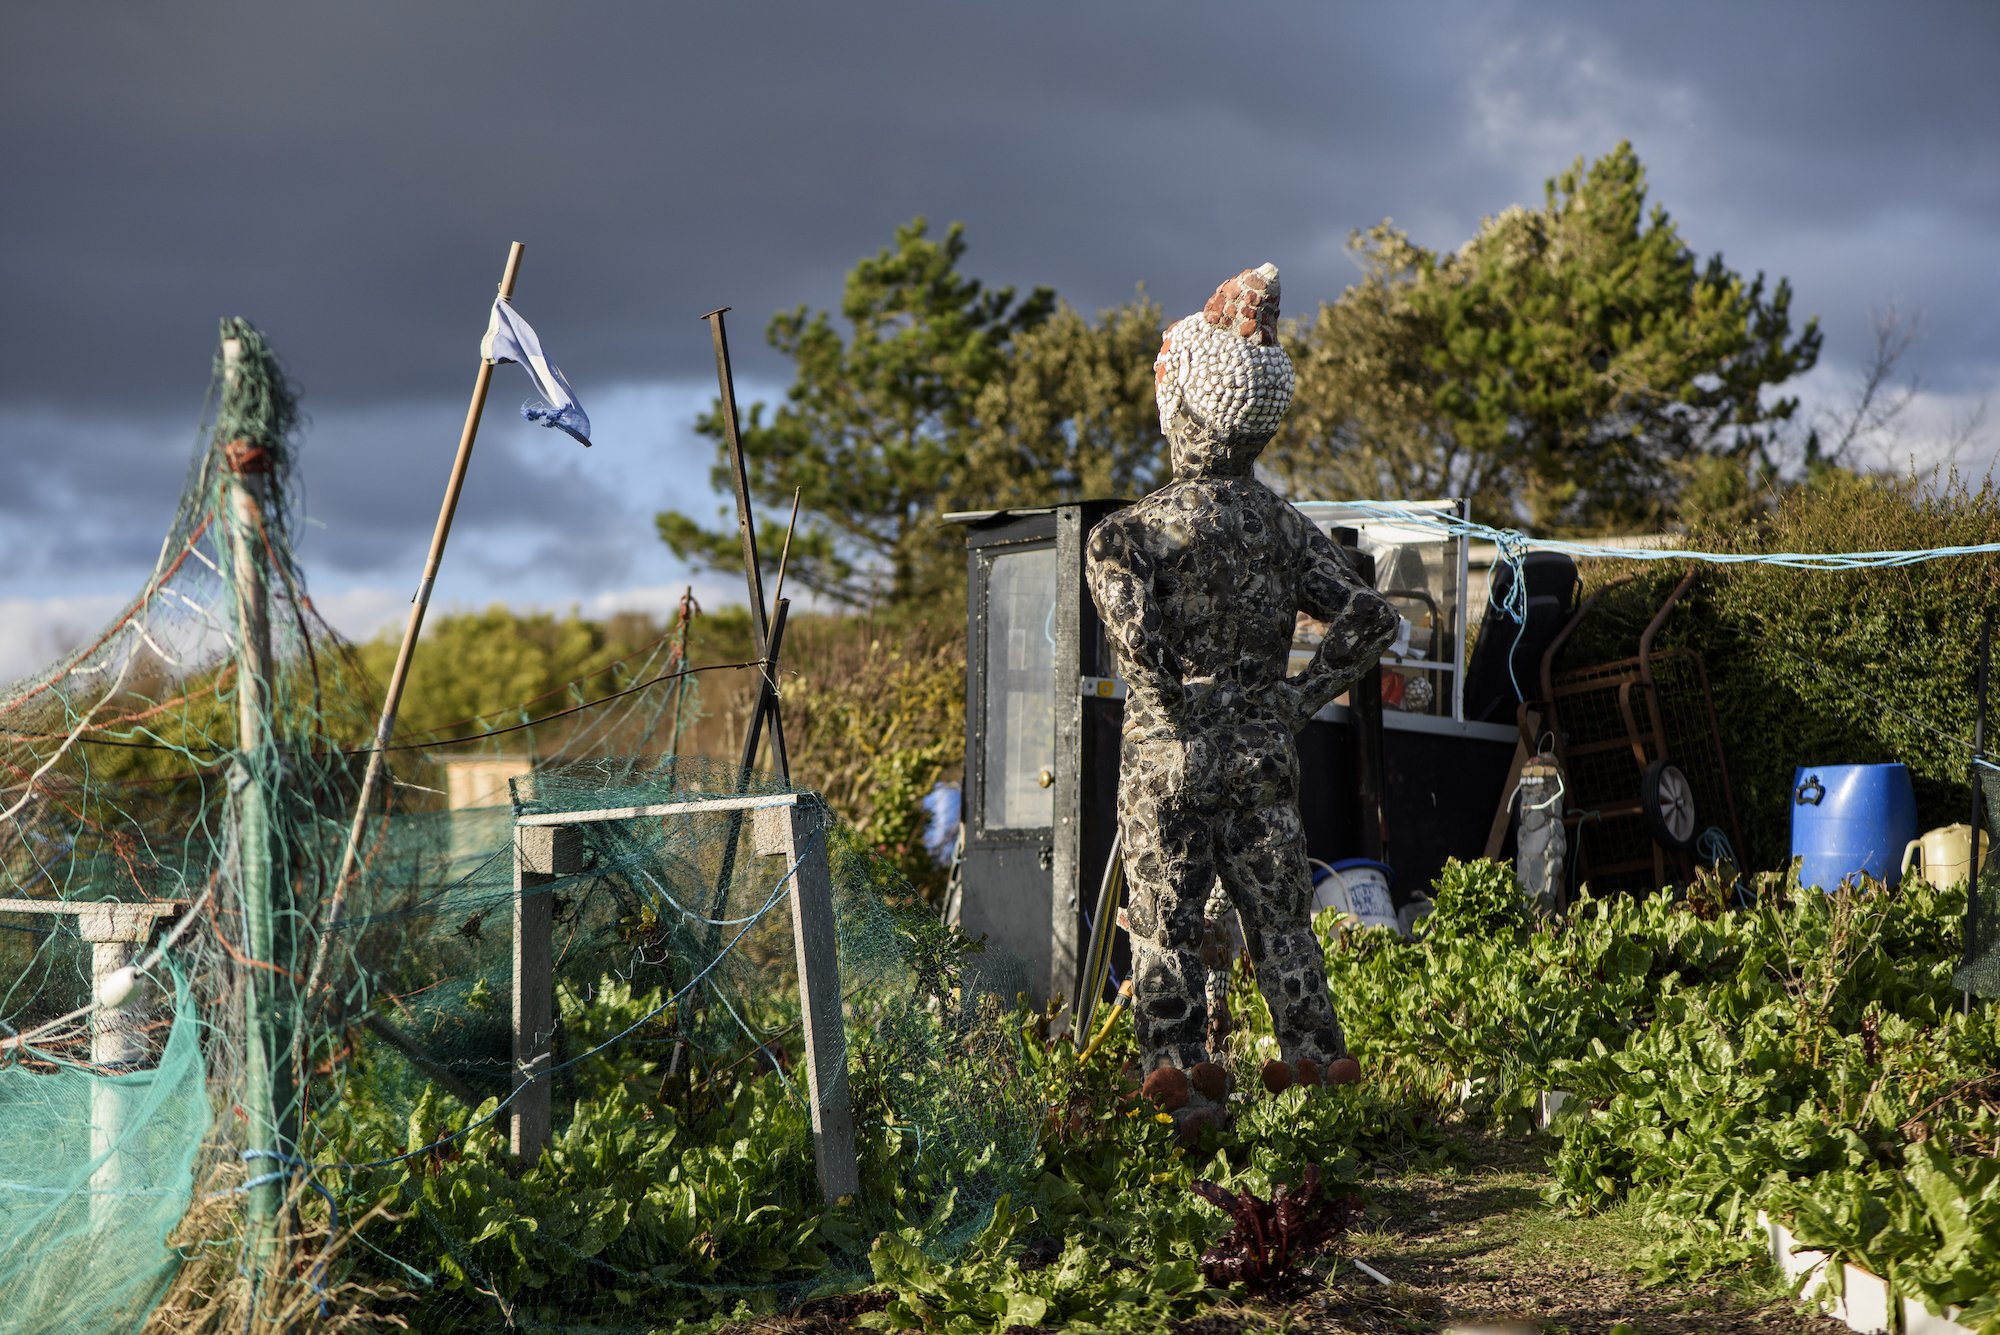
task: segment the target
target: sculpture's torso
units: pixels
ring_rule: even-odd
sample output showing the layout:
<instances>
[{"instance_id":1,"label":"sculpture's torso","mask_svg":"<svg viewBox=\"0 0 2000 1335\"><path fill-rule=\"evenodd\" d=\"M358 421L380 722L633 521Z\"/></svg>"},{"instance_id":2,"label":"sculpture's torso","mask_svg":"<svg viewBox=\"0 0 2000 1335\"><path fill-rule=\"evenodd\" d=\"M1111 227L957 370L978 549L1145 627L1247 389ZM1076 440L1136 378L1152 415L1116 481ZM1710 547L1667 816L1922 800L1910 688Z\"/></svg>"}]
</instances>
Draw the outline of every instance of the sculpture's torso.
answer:
<instances>
[{"instance_id":1,"label":"sculpture's torso","mask_svg":"<svg viewBox=\"0 0 2000 1335\"><path fill-rule=\"evenodd\" d=\"M1182 680L1255 690L1279 682L1286 674L1300 596L1301 572L1309 567L1307 520L1262 484L1245 478L1193 478L1173 481L1131 507L1108 518L1152 559L1153 593L1160 603L1162 643L1178 662Z\"/></svg>"}]
</instances>

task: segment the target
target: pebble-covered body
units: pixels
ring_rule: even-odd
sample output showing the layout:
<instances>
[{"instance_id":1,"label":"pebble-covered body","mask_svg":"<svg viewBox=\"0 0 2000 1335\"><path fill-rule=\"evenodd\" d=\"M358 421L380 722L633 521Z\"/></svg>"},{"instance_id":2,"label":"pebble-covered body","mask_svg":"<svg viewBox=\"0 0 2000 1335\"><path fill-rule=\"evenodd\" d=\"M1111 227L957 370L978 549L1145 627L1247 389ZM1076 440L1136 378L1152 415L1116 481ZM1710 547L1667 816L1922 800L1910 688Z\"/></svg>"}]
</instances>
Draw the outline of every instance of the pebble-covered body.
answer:
<instances>
[{"instance_id":1,"label":"pebble-covered body","mask_svg":"<svg viewBox=\"0 0 2000 1335\"><path fill-rule=\"evenodd\" d=\"M1323 1068L1346 1054L1310 921L1311 885L1298 806L1297 728L1365 672L1393 636L1398 618L1388 603L1354 579L1324 533L1252 476L1254 461L1289 406L1293 371L1277 341L1278 271L1267 265L1226 282L1203 310L1169 329L1155 368L1161 419L1173 453L1174 480L1136 504L1101 521L1090 537L1086 577L1128 687L1118 801L1134 950L1135 1017L1143 1069L1191 1069L1209 1058L1209 971L1201 956L1205 906L1218 882L1238 912L1284 1057ZM1285 675L1299 611L1326 623L1326 634L1310 665L1295 678Z\"/></svg>"}]
</instances>

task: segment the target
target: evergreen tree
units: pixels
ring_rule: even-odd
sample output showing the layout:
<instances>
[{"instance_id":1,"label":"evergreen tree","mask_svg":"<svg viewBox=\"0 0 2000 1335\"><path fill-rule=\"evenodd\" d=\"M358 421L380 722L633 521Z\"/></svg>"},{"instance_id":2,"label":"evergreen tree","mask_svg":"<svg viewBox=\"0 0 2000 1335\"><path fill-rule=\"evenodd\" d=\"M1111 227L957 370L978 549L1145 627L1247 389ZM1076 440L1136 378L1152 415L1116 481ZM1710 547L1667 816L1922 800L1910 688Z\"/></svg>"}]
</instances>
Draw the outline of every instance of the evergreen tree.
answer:
<instances>
[{"instance_id":1,"label":"evergreen tree","mask_svg":"<svg viewBox=\"0 0 2000 1335\"><path fill-rule=\"evenodd\" d=\"M768 514L787 512L795 487L801 494L799 531L792 549L793 578L830 600L857 605L907 599L922 592L923 543L936 541L931 530L980 392L998 373L1012 338L1046 320L1054 305L1053 293L1039 288L1017 303L1013 288L990 289L956 270L965 249L962 225L954 224L935 239L921 217L898 229L894 245L863 261L848 275L840 312L852 331L844 339L827 313L798 308L772 318L767 341L796 364L796 379L774 414L754 403L740 427L751 492ZM734 524L716 532L675 511L659 515L660 536L682 557L724 571L741 566ZM719 410L712 410L698 421L698 431L719 441L713 483L726 494L731 488ZM767 521L761 547L774 552L783 532Z\"/></svg>"},{"instance_id":2,"label":"evergreen tree","mask_svg":"<svg viewBox=\"0 0 2000 1335\"><path fill-rule=\"evenodd\" d=\"M1700 265L1662 207L1647 209L1644 169L1628 142L1585 169L1582 159L1548 185L1542 209L1513 208L1484 221L1477 235L1453 255L1429 252L1387 222L1352 240L1364 278L1319 314L1294 351L1300 371L1299 403L1266 461L1279 481L1297 495L1470 496L1480 517L1548 533L1655 527L1672 519L1684 502L1742 505L1775 475L1779 434L1795 412L1797 399L1764 395L1815 365L1821 338L1814 319L1793 337L1790 286L1781 279L1767 295L1763 274L1746 281L1715 256Z\"/></svg>"},{"instance_id":3,"label":"evergreen tree","mask_svg":"<svg viewBox=\"0 0 2000 1335\"><path fill-rule=\"evenodd\" d=\"M1089 320L1040 287L1017 302L1013 288L992 289L958 271L966 246L959 223L933 239L921 217L898 229L895 244L857 265L848 278L841 308L845 337L828 314L799 308L773 318L767 339L796 365L794 382L774 413L757 403L746 412L741 434L752 493L763 509L760 549L775 552L794 488L801 494L789 576L829 600L859 607L928 604L960 587L964 565L962 537L939 522L942 513L1143 491L1164 457L1152 408L1151 364L1159 339L1159 308L1141 298ZM727 507L714 530L677 511L658 516L660 536L682 557L721 571L740 569L740 545ZM719 416L712 409L697 428L719 442L714 484L725 493L731 487Z\"/></svg>"}]
</instances>

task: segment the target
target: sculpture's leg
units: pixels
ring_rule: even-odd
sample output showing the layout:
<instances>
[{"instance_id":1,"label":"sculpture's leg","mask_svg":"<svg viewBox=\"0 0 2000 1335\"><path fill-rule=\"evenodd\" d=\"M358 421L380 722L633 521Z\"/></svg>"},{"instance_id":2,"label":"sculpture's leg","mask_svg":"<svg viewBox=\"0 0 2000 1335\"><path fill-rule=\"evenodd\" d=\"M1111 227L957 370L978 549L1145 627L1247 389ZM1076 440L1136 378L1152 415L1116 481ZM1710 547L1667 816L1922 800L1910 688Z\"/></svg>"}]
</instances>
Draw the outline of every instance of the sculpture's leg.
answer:
<instances>
[{"instance_id":1,"label":"sculpture's leg","mask_svg":"<svg viewBox=\"0 0 2000 1335\"><path fill-rule=\"evenodd\" d=\"M1297 760L1288 733L1280 745L1251 758L1250 781L1232 791L1232 799L1244 802L1223 813L1219 853L1222 879L1236 901L1259 986L1271 1012L1275 1034L1286 1061L1311 1060L1322 1069L1347 1053L1326 980L1323 954L1311 927L1311 880L1297 802Z\"/></svg>"},{"instance_id":2,"label":"sculpture's leg","mask_svg":"<svg viewBox=\"0 0 2000 1335\"><path fill-rule=\"evenodd\" d=\"M1134 1022L1142 1072L1169 1065L1185 1071L1206 1060L1207 970L1199 954L1204 930L1204 906L1216 876L1213 814L1174 791L1150 792L1141 785L1123 784L1119 804L1122 845L1129 891L1128 912L1133 946Z\"/></svg>"},{"instance_id":3,"label":"sculpture's leg","mask_svg":"<svg viewBox=\"0 0 2000 1335\"><path fill-rule=\"evenodd\" d=\"M1228 997L1232 968L1236 954L1235 925L1230 918L1236 908L1219 878L1211 887L1204 909L1204 934L1200 952L1202 960L1208 971L1205 992L1208 1013L1206 1047L1214 1059L1224 1053L1233 1026Z\"/></svg>"}]
</instances>

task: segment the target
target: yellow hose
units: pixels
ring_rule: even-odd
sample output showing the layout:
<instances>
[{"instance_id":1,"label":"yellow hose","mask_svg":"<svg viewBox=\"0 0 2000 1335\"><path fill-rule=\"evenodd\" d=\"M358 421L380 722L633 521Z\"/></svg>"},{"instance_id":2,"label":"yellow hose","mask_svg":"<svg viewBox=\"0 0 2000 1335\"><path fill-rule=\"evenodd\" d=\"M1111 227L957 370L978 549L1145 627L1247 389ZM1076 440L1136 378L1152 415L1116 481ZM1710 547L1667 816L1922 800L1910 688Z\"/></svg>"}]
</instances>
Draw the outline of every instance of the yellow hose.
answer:
<instances>
[{"instance_id":1,"label":"yellow hose","mask_svg":"<svg viewBox=\"0 0 2000 1335\"><path fill-rule=\"evenodd\" d=\"M1133 996L1132 981L1128 979L1121 983L1109 1017L1079 1056L1079 1065L1087 1063L1107 1039L1117 1022L1121 1010L1129 1004Z\"/></svg>"}]
</instances>

